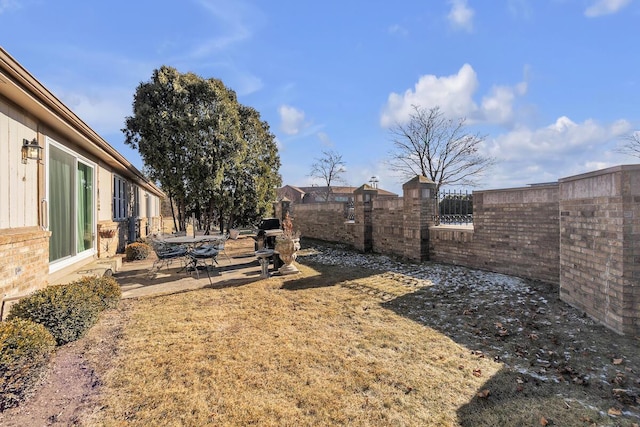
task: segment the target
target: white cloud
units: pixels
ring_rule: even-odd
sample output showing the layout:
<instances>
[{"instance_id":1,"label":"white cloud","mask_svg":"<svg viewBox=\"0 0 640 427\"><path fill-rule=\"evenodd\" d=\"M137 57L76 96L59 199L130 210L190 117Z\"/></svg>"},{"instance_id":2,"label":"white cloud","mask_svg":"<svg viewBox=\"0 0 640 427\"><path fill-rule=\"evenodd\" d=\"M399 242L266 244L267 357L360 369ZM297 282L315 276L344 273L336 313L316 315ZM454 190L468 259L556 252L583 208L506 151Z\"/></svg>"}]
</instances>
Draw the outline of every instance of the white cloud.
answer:
<instances>
[{"instance_id":1,"label":"white cloud","mask_svg":"<svg viewBox=\"0 0 640 427\"><path fill-rule=\"evenodd\" d=\"M467 0L451 0L449 2L452 6L447 18L451 26L455 29L459 29L471 32L473 29L473 18L475 13L474 10L467 5Z\"/></svg>"},{"instance_id":2,"label":"white cloud","mask_svg":"<svg viewBox=\"0 0 640 427\"><path fill-rule=\"evenodd\" d=\"M0 0L0 14L11 9L16 9L20 7L20 3L18 1L14 0Z\"/></svg>"},{"instance_id":3,"label":"white cloud","mask_svg":"<svg viewBox=\"0 0 640 427\"><path fill-rule=\"evenodd\" d=\"M481 108L481 115L480 120L492 123L509 123L513 118L513 103L517 96L523 96L527 90L527 84L523 82L514 87L502 86L494 86L489 96L483 97Z\"/></svg>"},{"instance_id":4,"label":"white cloud","mask_svg":"<svg viewBox=\"0 0 640 427\"><path fill-rule=\"evenodd\" d=\"M530 19L533 13L532 7L529 0L508 0L508 9L511 14L515 17L520 17L526 19Z\"/></svg>"},{"instance_id":5,"label":"white cloud","mask_svg":"<svg viewBox=\"0 0 640 427\"><path fill-rule=\"evenodd\" d=\"M263 88L263 84L262 80L258 77L252 74L246 73L240 73L236 76L238 87L237 85L236 92L241 96L248 95L257 92Z\"/></svg>"},{"instance_id":6,"label":"white cloud","mask_svg":"<svg viewBox=\"0 0 640 427\"><path fill-rule=\"evenodd\" d=\"M323 146L329 147L333 147L334 145L333 141L331 139L326 132L318 132L317 135Z\"/></svg>"},{"instance_id":7,"label":"white cloud","mask_svg":"<svg viewBox=\"0 0 640 427\"><path fill-rule=\"evenodd\" d=\"M616 13L626 6L631 3L631 0L598 0L587 8L584 13L586 17L598 17L604 15L612 14Z\"/></svg>"},{"instance_id":8,"label":"white cloud","mask_svg":"<svg viewBox=\"0 0 640 427\"><path fill-rule=\"evenodd\" d=\"M483 97L481 105L476 104L473 97L479 85L477 74L469 64L464 64L456 74L440 77L433 75L425 75L420 77L413 89L406 90L404 94L391 93L382 113L380 122L383 127L389 127L397 123L403 123L407 121L413 111L412 105L416 105L425 108L439 107L445 115L454 118L467 117L470 124L477 123L505 124L513 121L513 104L517 97L526 94L527 84L523 82L519 83L513 87L502 85L495 85L489 94Z\"/></svg>"},{"instance_id":9,"label":"white cloud","mask_svg":"<svg viewBox=\"0 0 640 427\"><path fill-rule=\"evenodd\" d=\"M283 132L289 135L294 135L298 134L305 125L304 122L305 115L303 111L297 109L291 106L285 105L281 105L278 110L280 116L281 122L280 126Z\"/></svg>"},{"instance_id":10,"label":"white cloud","mask_svg":"<svg viewBox=\"0 0 640 427\"><path fill-rule=\"evenodd\" d=\"M211 26L211 30L219 32L223 28L223 33L206 39L191 49L187 54L193 58L205 58L216 52L228 49L239 43L250 39L253 35L253 31L252 26L248 24L249 20L259 14L258 10L241 1L228 2L216 0L196 0L201 7L214 17L216 21L214 25Z\"/></svg>"},{"instance_id":11,"label":"white cloud","mask_svg":"<svg viewBox=\"0 0 640 427\"><path fill-rule=\"evenodd\" d=\"M404 36L408 36L409 32L407 29L397 24L393 24L395 25L391 25L388 29L389 34L396 35Z\"/></svg>"},{"instance_id":12,"label":"white cloud","mask_svg":"<svg viewBox=\"0 0 640 427\"><path fill-rule=\"evenodd\" d=\"M90 91L77 92L79 91L66 91L60 90L56 91L57 95L72 111L100 135L104 137L106 133L121 129L125 127L124 121L126 116L130 116L132 113L131 107L132 95L129 90L111 87L97 88L93 87Z\"/></svg>"},{"instance_id":13,"label":"white cloud","mask_svg":"<svg viewBox=\"0 0 640 427\"><path fill-rule=\"evenodd\" d=\"M521 127L488 141L489 148L485 154L496 157L498 164L481 184L481 188L504 188L544 182L554 182L559 179L582 173L605 168L623 163L622 155L615 152L615 140L630 130L630 123L624 120L619 120L608 125L602 125L591 119L578 123L563 115L547 126L536 129Z\"/></svg>"},{"instance_id":14,"label":"white cloud","mask_svg":"<svg viewBox=\"0 0 640 427\"><path fill-rule=\"evenodd\" d=\"M605 143L614 139L627 132L631 127L630 123L624 120L619 120L608 126L602 126L590 118L579 124L574 122L566 116L561 116L553 123L545 127L533 130L523 127L497 137L493 142L490 154L500 159L509 161L520 160L537 161L561 158L563 156L573 156L577 159L587 153L591 153L595 150L602 150Z\"/></svg>"}]
</instances>

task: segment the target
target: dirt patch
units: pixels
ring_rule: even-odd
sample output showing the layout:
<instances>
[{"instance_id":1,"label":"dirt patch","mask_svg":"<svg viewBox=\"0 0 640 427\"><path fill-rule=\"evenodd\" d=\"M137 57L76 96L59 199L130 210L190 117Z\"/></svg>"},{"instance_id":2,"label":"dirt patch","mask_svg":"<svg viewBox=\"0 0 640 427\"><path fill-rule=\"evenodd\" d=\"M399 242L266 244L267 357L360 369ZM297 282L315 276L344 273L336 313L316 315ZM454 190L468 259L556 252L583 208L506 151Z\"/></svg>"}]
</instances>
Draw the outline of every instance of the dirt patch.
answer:
<instances>
[{"instance_id":1,"label":"dirt patch","mask_svg":"<svg viewBox=\"0 0 640 427\"><path fill-rule=\"evenodd\" d=\"M110 310L103 313L98 323L81 339L58 348L53 357L48 374L32 396L20 405L0 413L0 425L10 427L39 426L65 426L84 425L83 421L96 407L101 385L100 375L110 368L111 357L116 351L119 337L122 327L122 321L125 316L123 309L127 302L121 301L121 309Z\"/></svg>"}]
</instances>

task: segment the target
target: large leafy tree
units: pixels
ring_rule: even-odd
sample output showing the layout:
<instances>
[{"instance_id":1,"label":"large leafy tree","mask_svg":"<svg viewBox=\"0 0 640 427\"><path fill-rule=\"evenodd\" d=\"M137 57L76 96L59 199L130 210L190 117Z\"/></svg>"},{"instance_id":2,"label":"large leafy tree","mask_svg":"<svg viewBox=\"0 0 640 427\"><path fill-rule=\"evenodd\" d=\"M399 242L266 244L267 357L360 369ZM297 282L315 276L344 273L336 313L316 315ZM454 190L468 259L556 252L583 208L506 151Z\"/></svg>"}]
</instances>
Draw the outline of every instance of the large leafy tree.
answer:
<instances>
[{"instance_id":1,"label":"large leafy tree","mask_svg":"<svg viewBox=\"0 0 640 427\"><path fill-rule=\"evenodd\" d=\"M428 109L418 106L413 106L413 111L407 123L398 123L391 130L394 149L388 162L389 166L400 173L404 178L411 178L417 175L421 175L429 178L436 183L438 189L444 185L475 185L478 178L486 171L495 164L495 158L480 154L480 148L485 138L477 134L467 133L465 127L465 119L447 119L438 107Z\"/></svg>"},{"instance_id":2,"label":"large leafy tree","mask_svg":"<svg viewBox=\"0 0 640 427\"><path fill-rule=\"evenodd\" d=\"M239 109L241 138L246 144L246 149L236 158L234 162L229 164L224 177L223 182L215 196L214 202L218 210L227 221L227 228L254 223L271 209L271 204L275 197L275 189L281 185L281 178L279 174L280 161L274 136L270 131L269 125L260 119L260 114L253 108L240 105Z\"/></svg>"},{"instance_id":3,"label":"large leafy tree","mask_svg":"<svg viewBox=\"0 0 640 427\"><path fill-rule=\"evenodd\" d=\"M151 178L159 183L170 198L176 230L184 230L187 215L193 213L210 224L215 217L222 224L229 221L223 216L231 214L232 201L229 197L229 186L235 176L246 174L247 157L254 149L253 142L244 137L241 112L245 108L238 103L235 93L217 79L204 79L192 73L181 74L173 68L164 66L154 72L150 81L138 85L133 104L133 115L126 118L125 142L138 150L145 164L145 171ZM263 206L266 202L255 197L241 199L245 210L261 210L255 206ZM280 163L276 150L271 158L276 177ZM234 188L234 194L254 191L246 185ZM273 177L252 176L253 181L260 182ZM271 198L271 193L263 196Z\"/></svg>"}]
</instances>

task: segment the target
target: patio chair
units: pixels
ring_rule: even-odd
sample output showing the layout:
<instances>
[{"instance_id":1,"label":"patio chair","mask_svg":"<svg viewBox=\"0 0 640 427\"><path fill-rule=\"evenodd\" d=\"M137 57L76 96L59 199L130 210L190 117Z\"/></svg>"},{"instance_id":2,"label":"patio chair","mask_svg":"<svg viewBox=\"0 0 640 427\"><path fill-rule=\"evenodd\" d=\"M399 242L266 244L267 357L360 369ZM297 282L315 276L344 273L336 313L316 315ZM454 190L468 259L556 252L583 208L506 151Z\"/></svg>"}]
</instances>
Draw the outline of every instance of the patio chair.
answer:
<instances>
[{"instance_id":1,"label":"patio chair","mask_svg":"<svg viewBox=\"0 0 640 427\"><path fill-rule=\"evenodd\" d=\"M204 245L198 248L193 250L188 253L190 260L188 268L196 272L198 279L200 278L199 273L199 267L202 265L207 273L210 284L212 284L211 277L209 271L209 267L214 268L214 263L217 264L217 256L219 252L214 244ZM207 259L211 259L211 264L209 265L206 263Z\"/></svg>"},{"instance_id":2,"label":"patio chair","mask_svg":"<svg viewBox=\"0 0 640 427\"><path fill-rule=\"evenodd\" d=\"M218 252L222 252L229 262L230 263L231 263L231 259L227 254L225 250L225 245L227 241L229 238L229 233L226 233L226 235L222 237L222 239L218 241L217 242L215 246L218 251Z\"/></svg>"},{"instance_id":3,"label":"patio chair","mask_svg":"<svg viewBox=\"0 0 640 427\"><path fill-rule=\"evenodd\" d=\"M184 268L186 264L187 249L185 247L176 245L168 245L158 240L152 239L150 242L153 249L157 257L151 269L151 273L157 272L164 267L168 267L174 260L179 260Z\"/></svg>"}]
</instances>

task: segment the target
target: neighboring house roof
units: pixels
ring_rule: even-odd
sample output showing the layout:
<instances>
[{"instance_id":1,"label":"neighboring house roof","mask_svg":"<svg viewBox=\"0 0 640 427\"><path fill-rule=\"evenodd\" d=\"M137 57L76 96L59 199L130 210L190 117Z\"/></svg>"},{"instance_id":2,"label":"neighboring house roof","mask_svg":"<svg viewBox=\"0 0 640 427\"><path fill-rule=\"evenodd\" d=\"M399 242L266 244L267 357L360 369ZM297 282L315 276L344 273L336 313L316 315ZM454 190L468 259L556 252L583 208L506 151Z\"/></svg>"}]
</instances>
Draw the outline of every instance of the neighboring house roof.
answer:
<instances>
[{"instance_id":1,"label":"neighboring house roof","mask_svg":"<svg viewBox=\"0 0 640 427\"><path fill-rule=\"evenodd\" d=\"M71 142L99 158L121 175L130 179L148 191L160 197L165 196L162 190L152 182L128 160L93 130L32 75L7 52L0 46L0 95L14 102L19 102L21 107L53 130L59 133Z\"/></svg>"},{"instance_id":2,"label":"neighboring house roof","mask_svg":"<svg viewBox=\"0 0 640 427\"><path fill-rule=\"evenodd\" d=\"M332 194L351 194L360 187L344 186L332 186L331 189ZM298 187L305 192L326 193L326 187L316 186L310 187ZM378 196L397 196L397 194L391 192L380 188L374 188L369 186L365 184L368 189L374 189L378 191Z\"/></svg>"},{"instance_id":3,"label":"neighboring house roof","mask_svg":"<svg viewBox=\"0 0 640 427\"><path fill-rule=\"evenodd\" d=\"M290 185L287 185L278 189L279 198L283 197L286 192L292 189L299 192L302 198L305 194L309 194L322 195L326 194L327 187L315 186L298 187ZM354 191L361 187L343 186L331 186L331 193L334 195L352 195ZM383 189L377 188L378 196L389 197L397 197L397 194L391 192ZM375 189L367 185L368 189Z\"/></svg>"}]
</instances>

